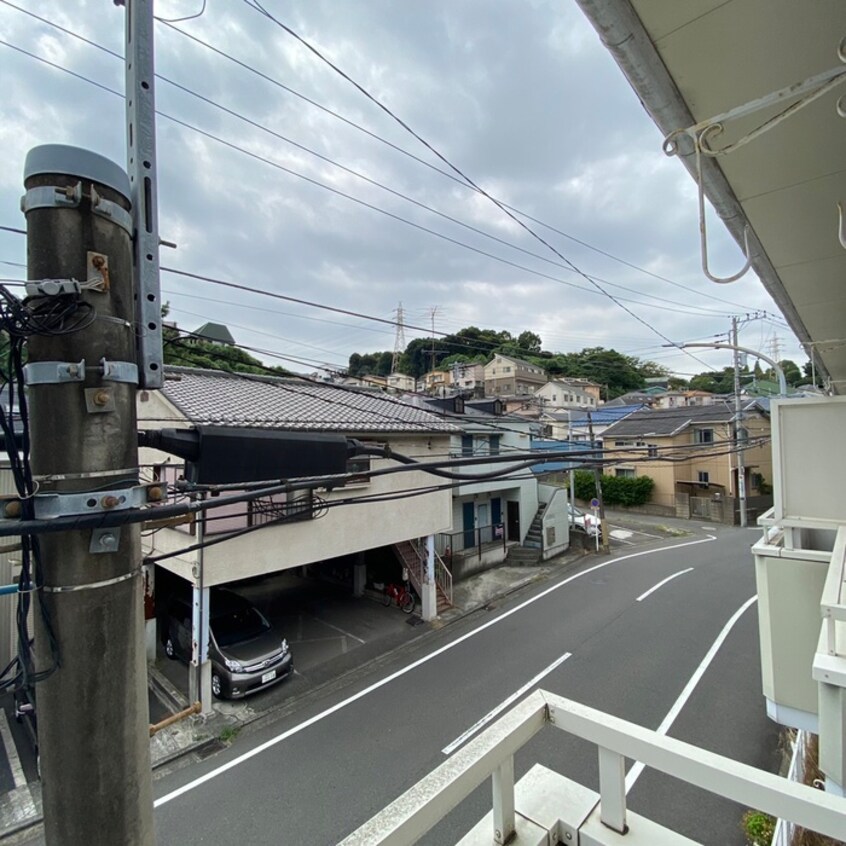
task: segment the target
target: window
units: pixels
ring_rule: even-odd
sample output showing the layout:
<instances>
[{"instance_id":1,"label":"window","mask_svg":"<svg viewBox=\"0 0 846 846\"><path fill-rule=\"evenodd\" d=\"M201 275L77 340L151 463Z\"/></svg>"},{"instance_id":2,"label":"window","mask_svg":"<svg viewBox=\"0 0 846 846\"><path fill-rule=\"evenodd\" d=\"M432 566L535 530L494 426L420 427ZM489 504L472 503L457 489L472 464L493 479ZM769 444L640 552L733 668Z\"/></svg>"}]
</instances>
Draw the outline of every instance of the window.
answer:
<instances>
[{"instance_id":1,"label":"window","mask_svg":"<svg viewBox=\"0 0 846 846\"><path fill-rule=\"evenodd\" d=\"M658 458L658 445L652 444L648 444L647 447L648 453L648 457L653 458Z\"/></svg>"},{"instance_id":2,"label":"window","mask_svg":"<svg viewBox=\"0 0 846 846\"><path fill-rule=\"evenodd\" d=\"M347 473L355 474L344 483L348 486L352 485L369 484L370 480L371 459L370 456L356 456L348 460L346 469Z\"/></svg>"},{"instance_id":3,"label":"window","mask_svg":"<svg viewBox=\"0 0 846 846\"><path fill-rule=\"evenodd\" d=\"M473 456L473 436L465 434L461 438L461 452L462 456Z\"/></svg>"},{"instance_id":4,"label":"window","mask_svg":"<svg viewBox=\"0 0 846 846\"><path fill-rule=\"evenodd\" d=\"M630 445L628 440L615 440L614 445L616 447L626 447Z\"/></svg>"},{"instance_id":5,"label":"window","mask_svg":"<svg viewBox=\"0 0 846 846\"><path fill-rule=\"evenodd\" d=\"M698 476L699 486L702 488L707 488L709 485L709 472L705 471L699 471Z\"/></svg>"},{"instance_id":6,"label":"window","mask_svg":"<svg viewBox=\"0 0 846 846\"><path fill-rule=\"evenodd\" d=\"M697 429L694 433L694 443L699 444L710 444L714 442L714 434L713 429Z\"/></svg>"},{"instance_id":7,"label":"window","mask_svg":"<svg viewBox=\"0 0 846 846\"><path fill-rule=\"evenodd\" d=\"M619 468L615 468L615 476L625 478L633 478L637 475L635 469L631 468Z\"/></svg>"},{"instance_id":8,"label":"window","mask_svg":"<svg viewBox=\"0 0 846 846\"><path fill-rule=\"evenodd\" d=\"M490 435L489 442L489 451L491 455L499 455L500 451L500 435Z\"/></svg>"},{"instance_id":9,"label":"window","mask_svg":"<svg viewBox=\"0 0 846 846\"><path fill-rule=\"evenodd\" d=\"M512 368L510 366L508 367L504 367L503 370L504 373L510 373Z\"/></svg>"}]
</instances>

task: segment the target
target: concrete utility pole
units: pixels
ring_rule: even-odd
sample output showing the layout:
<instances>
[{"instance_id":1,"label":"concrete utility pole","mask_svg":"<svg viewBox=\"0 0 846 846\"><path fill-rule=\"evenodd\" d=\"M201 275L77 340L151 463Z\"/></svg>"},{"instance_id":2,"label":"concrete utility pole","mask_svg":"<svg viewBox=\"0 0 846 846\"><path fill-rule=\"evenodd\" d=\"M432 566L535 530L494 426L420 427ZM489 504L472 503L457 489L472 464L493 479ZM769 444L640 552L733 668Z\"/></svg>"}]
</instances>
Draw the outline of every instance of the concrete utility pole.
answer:
<instances>
[{"instance_id":1,"label":"concrete utility pole","mask_svg":"<svg viewBox=\"0 0 846 846\"><path fill-rule=\"evenodd\" d=\"M135 337L130 186L126 173L112 162L84 149L54 145L31 149L25 163L23 208L27 219L28 279L79 280L87 285L77 297L92 307L98 317L85 328L67 335L31 336L25 373L29 396L32 471L40 487L34 499L35 516L61 516L137 507L145 502L145 489L137 486L138 472L135 400L138 377ZM68 844L140 846L154 845L148 707L139 528L135 526L44 534L40 539L43 601L58 645L59 668L36 688L46 842L52 846ZM49 667L51 653L43 619L35 612L36 669Z\"/></svg>"},{"instance_id":2,"label":"concrete utility pole","mask_svg":"<svg viewBox=\"0 0 846 846\"><path fill-rule=\"evenodd\" d=\"M741 392L740 385L740 352L738 348L738 334L737 317L732 317L732 343L734 350L733 358L734 368L734 397L735 401L734 430L734 447L736 456L737 476L737 486L740 516L740 527L747 528L747 500L745 476L745 457L744 453L745 443L741 443L743 431Z\"/></svg>"},{"instance_id":3,"label":"concrete utility pole","mask_svg":"<svg viewBox=\"0 0 846 846\"><path fill-rule=\"evenodd\" d=\"M607 528L601 482L602 473L598 463L594 465L594 475L597 498L599 503L599 510L601 534L601 545L603 552L610 553L610 545ZM592 418L592 414L589 410L587 413L591 449L595 449L594 434Z\"/></svg>"}]
</instances>

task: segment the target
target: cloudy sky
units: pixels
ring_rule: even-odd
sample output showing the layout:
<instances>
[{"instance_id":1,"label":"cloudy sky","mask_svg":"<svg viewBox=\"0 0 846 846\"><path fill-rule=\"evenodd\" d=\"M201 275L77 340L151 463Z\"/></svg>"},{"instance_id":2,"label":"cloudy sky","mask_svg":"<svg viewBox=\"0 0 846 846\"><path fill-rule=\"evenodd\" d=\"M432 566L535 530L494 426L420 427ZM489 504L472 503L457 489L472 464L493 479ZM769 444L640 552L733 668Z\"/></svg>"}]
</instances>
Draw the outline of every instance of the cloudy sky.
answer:
<instances>
[{"instance_id":1,"label":"cloudy sky","mask_svg":"<svg viewBox=\"0 0 846 846\"><path fill-rule=\"evenodd\" d=\"M573 0L263 0L267 10L306 39L486 191L507 205L566 258L570 267L484 197L466 186L441 160L353 86L245 0L208 0L202 16L156 27L160 233L179 248L162 250L162 265L388 320L402 302L406 339L470 325L539 333L546 349L569 352L596 345L661 363L682 376L730 365L729 353L698 350L695 359L662 345L672 342L724 340L732 317L764 310L766 317L743 323L740 344L802 363L807 359L759 281L751 273L731 286L715 286L701 274L695 186L678 161L664 157L658 131ZM24 227L19 204L25 152L38 144L66 142L125 163L124 110L120 94L125 84L121 60L49 24L53 23L122 56L124 11L107 0L0 0L0 80L4 94L0 124L0 226ZM319 366L344 367L350 353L394 349L395 331L388 325L162 273L163 296L180 328L192 330L209 320L227 323L238 343L295 360L262 359L307 373ZM712 266L718 273L733 274L744 261L735 243L715 224L710 227ZM24 278L25 238L0 230L0 276ZM155 13L168 20L200 12L204 0L158 0Z\"/></svg>"}]
</instances>

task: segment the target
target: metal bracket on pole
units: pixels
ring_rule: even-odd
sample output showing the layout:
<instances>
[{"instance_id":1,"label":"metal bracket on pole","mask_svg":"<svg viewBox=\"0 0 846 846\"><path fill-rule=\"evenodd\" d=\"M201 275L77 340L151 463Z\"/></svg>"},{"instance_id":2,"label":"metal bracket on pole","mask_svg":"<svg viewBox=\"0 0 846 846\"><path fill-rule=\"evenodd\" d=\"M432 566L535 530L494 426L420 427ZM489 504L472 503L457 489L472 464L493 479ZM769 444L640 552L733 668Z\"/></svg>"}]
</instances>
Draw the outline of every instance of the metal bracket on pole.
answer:
<instances>
[{"instance_id":1,"label":"metal bracket on pole","mask_svg":"<svg viewBox=\"0 0 846 846\"><path fill-rule=\"evenodd\" d=\"M31 210L41 208L74 208L80 205L82 197L82 184L80 180L74 187L63 188L52 186L39 186L28 189L21 199L20 205L21 211L25 214Z\"/></svg>"},{"instance_id":2,"label":"metal bracket on pole","mask_svg":"<svg viewBox=\"0 0 846 846\"><path fill-rule=\"evenodd\" d=\"M107 361L104 356L100 361L102 376L103 381L123 382L131 384L138 384L138 368L136 364L132 362L125 362Z\"/></svg>"},{"instance_id":3,"label":"metal bracket on pole","mask_svg":"<svg viewBox=\"0 0 846 846\"><path fill-rule=\"evenodd\" d=\"M165 490L163 483L158 482L153 485L139 485L131 488L100 491L68 493L38 493L33 498L35 519L52 519L60 517L102 513L141 508L149 503L148 488L155 487L159 496Z\"/></svg>"},{"instance_id":4,"label":"metal bracket on pole","mask_svg":"<svg viewBox=\"0 0 846 846\"><path fill-rule=\"evenodd\" d=\"M42 384L57 384L61 383L83 381L85 377L86 367L84 359L77 363L52 361L30 362L24 365L24 381L28 386Z\"/></svg>"},{"instance_id":5,"label":"metal bracket on pole","mask_svg":"<svg viewBox=\"0 0 846 846\"><path fill-rule=\"evenodd\" d=\"M123 0L121 4L126 6L126 35L125 42L128 163L135 234L133 272L136 300L136 316L138 327L138 356L140 367L140 387L150 389L161 388L163 384L163 359L159 265L159 248L156 168L154 38L153 0Z\"/></svg>"},{"instance_id":6,"label":"metal bracket on pole","mask_svg":"<svg viewBox=\"0 0 846 846\"><path fill-rule=\"evenodd\" d=\"M112 221L120 226L132 236L133 232L133 224L132 215L119 205L100 196L92 185L91 188L91 207L94 214L101 216Z\"/></svg>"}]
</instances>

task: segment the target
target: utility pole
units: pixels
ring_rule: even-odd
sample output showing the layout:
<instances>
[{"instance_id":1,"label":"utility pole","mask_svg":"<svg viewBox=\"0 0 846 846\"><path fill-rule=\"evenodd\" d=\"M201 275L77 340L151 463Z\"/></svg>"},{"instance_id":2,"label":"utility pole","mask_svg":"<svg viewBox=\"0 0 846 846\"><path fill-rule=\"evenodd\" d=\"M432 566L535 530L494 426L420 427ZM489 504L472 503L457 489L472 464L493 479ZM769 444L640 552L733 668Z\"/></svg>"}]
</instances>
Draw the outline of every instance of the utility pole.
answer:
<instances>
[{"instance_id":1,"label":"utility pole","mask_svg":"<svg viewBox=\"0 0 846 846\"><path fill-rule=\"evenodd\" d=\"M87 284L80 293L70 293L68 303L77 298L96 312L96 320L71 334L31 336L25 369L30 413L31 467L39 488L32 505L36 517L102 513L144 505L147 489L138 485L136 398L138 379L133 282L131 192L128 175L116 164L90 151L55 144L32 149L26 158L22 206L27 218L27 263L29 280L58 280L63 289L74 291L74 279ZM139 524L114 528L48 533L39 538L42 603L56 640L59 667L36 687L46 843L50 846L65 844L152 846L154 841ZM52 663L48 629L37 608L35 615L36 668L43 671Z\"/></svg>"},{"instance_id":2,"label":"utility pole","mask_svg":"<svg viewBox=\"0 0 846 846\"><path fill-rule=\"evenodd\" d=\"M745 441L742 437L744 431L742 423L742 405L740 387L740 351L738 347L738 333L737 318L732 316L732 338L731 343L733 347L735 412L734 419L734 447L736 454L737 478L737 487L740 515L740 527L747 528L747 500L745 478L745 457L744 453Z\"/></svg>"},{"instance_id":3,"label":"utility pole","mask_svg":"<svg viewBox=\"0 0 846 846\"><path fill-rule=\"evenodd\" d=\"M602 475L599 462L594 464L594 476L596 492L599 505L599 509L601 536L601 544L603 552L610 553L610 545L605 514L604 503L601 481ZM591 412L588 410L587 415L589 431L589 436L591 444L591 449L595 450L594 432Z\"/></svg>"}]
</instances>

